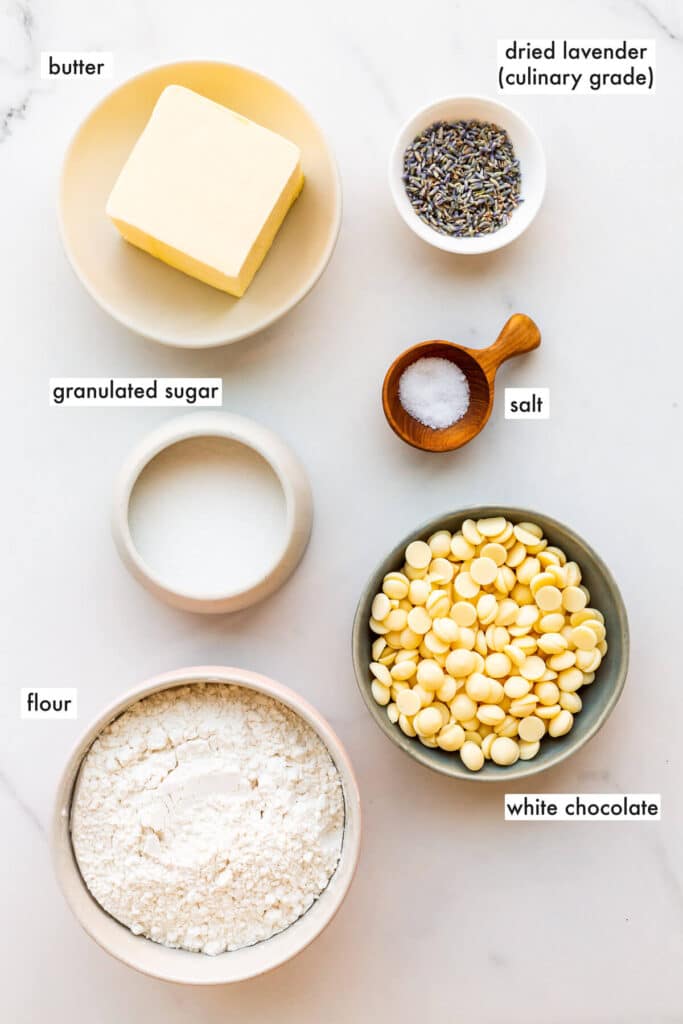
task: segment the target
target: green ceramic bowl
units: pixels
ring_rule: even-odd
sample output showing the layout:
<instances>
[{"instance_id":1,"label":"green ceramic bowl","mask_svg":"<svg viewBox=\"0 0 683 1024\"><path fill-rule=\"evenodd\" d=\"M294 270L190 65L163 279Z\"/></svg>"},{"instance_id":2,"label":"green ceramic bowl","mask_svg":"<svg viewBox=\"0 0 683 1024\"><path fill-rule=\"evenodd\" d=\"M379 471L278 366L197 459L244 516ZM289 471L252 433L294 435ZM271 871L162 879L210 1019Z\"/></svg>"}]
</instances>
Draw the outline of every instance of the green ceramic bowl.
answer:
<instances>
[{"instance_id":1,"label":"green ceramic bowl","mask_svg":"<svg viewBox=\"0 0 683 1024\"><path fill-rule=\"evenodd\" d=\"M629 634L627 616L619 589L607 566L584 540L562 523L532 510L502 506L476 506L440 516L413 531L397 544L371 575L360 600L353 625L353 660L358 685L370 713L382 732L406 753L425 766L451 777L482 782L509 782L531 776L560 763L578 750L597 733L616 705L626 680L629 650ZM538 756L529 761L519 761L511 767L501 767L488 760L478 773L465 769L458 754L425 747L417 738L410 738L388 720L385 708L376 704L372 697L370 687L372 679L368 666L372 659L371 646L375 638L368 626L373 598L380 589L385 573L402 567L405 547L414 539L425 539L441 528L455 533L466 518L478 519L500 515L515 523L529 521L538 523L551 544L562 548L569 558L580 565L584 583L591 592L591 604L604 614L607 633L608 651L597 672L594 682L581 690L583 706L570 733L558 739L543 738Z\"/></svg>"}]
</instances>

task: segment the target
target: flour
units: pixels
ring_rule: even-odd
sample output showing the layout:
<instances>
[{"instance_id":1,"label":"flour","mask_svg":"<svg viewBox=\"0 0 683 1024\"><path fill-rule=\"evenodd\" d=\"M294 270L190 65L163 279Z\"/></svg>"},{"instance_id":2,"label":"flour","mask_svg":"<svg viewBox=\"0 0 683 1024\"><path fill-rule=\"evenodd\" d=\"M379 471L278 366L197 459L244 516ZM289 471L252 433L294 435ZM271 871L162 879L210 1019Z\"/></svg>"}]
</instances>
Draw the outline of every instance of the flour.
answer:
<instances>
[{"instance_id":1,"label":"flour","mask_svg":"<svg viewBox=\"0 0 683 1024\"><path fill-rule=\"evenodd\" d=\"M90 893L106 911L133 931L162 944L213 955L265 940L293 923L309 908L329 882L339 860L344 827L344 803L340 776L322 740L297 714L271 698L239 686L208 683L169 689L139 701L103 730L83 760L72 802L71 821L72 844L81 873Z\"/></svg>"}]
</instances>

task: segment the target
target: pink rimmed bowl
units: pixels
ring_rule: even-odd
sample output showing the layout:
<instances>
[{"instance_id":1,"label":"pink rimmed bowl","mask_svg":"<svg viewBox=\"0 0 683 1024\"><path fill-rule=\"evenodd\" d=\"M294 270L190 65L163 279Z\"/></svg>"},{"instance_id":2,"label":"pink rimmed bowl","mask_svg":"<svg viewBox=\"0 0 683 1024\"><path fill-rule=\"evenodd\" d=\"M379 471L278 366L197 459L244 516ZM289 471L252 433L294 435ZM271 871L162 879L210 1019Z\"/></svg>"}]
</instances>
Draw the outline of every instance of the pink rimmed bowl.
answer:
<instances>
[{"instance_id":1,"label":"pink rimmed bowl","mask_svg":"<svg viewBox=\"0 0 683 1024\"><path fill-rule=\"evenodd\" d=\"M68 904L81 926L94 941L115 958L143 973L171 982L194 985L213 985L241 981L266 972L286 962L307 947L332 920L349 890L359 858L361 827L360 797L353 769L343 746L329 724L307 701L290 689L264 676L238 668L208 666L181 669L154 677L130 691L107 707L86 730L70 754L59 781L55 798L50 835L53 863L57 879ZM71 802L81 763L92 744L105 727L139 700L162 690L204 682L234 684L268 695L288 707L303 719L323 741L340 775L345 807L345 821L340 861L327 886L307 912L286 929L270 938L248 947L214 956L166 947L132 932L108 914L92 897L81 876L72 847L70 829Z\"/></svg>"}]
</instances>

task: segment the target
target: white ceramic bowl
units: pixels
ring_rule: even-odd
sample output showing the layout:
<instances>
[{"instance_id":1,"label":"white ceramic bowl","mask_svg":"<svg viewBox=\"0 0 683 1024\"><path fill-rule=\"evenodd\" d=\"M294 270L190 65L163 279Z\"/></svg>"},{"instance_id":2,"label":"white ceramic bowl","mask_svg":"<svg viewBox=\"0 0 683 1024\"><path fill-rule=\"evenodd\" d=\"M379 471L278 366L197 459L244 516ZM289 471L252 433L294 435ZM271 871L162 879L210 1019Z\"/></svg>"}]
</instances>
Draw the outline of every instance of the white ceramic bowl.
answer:
<instances>
[{"instance_id":1,"label":"white ceramic bowl","mask_svg":"<svg viewBox=\"0 0 683 1024\"><path fill-rule=\"evenodd\" d=\"M121 558L133 575L155 595L175 607L199 613L222 613L240 610L266 598L283 584L298 564L307 546L312 522L312 497L305 471L291 449L272 431L246 418L232 414L200 412L174 419L146 436L125 461L115 486L112 523L114 539ZM131 527L132 501L136 485L155 458L180 443L194 439L228 441L272 470L274 492L279 499L274 515L281 540L264 554L249 513L246 496L242 501L243 520L225 521L225 548L228 552L220 565L221 539L209 550L212 541L202 543L201 555L181 558L182 554L173 548L173 537L163 525L165 505L158 500L164 496L163 486L169 489L168 506L174 501L172 468L166 473L160 494L146 517L154 548L154 531L167 531L166 550L155 551L154 559L142 551ZM241 529L261 551L255 575L245 575L241 558L236 557L232 569L228 549L241 539ZM186 538L196 526L197 531L205 530L211 496L197 494L196 510L182 513L192 521L186 524L182 536ZM246 489L247 481L237 460L234 466L225 466L226 479L217 480L217 487L229 486L238 494ZM223 473L223 466L216 463L208 472ZM191 465L197 454L190 452L188 456Z\"/></svg>"},{"instance_id":2,"label":"white ceramic bowl","mask_svg":"<svg viewBox=\"0 0 683 1024\"><path fill-rule=\"evenodd\" d=\"M124 963L146 974L172 982L197 985L222 984L239 981L264 973L292 958L318 936L335 915L346 895L354 875L360 851L361 821L360 798L352 766L340 741L324 718L300 696L273 680L241 669L211 666L182 669L158 676L129 692L104 710L85 732L71 753L58 783L51 827L51 843L53 862L59 884L72 911L83 928L104 950ZM109 723L135 702L160 690L199 682L233 683L267 694L290 708L311 726L327 747L340 775L345 803L345 825L340 860L328 885L308 911L288 928L267 940L213 957L167 947L136 935L101 908L88 891L77 866L70 837L70 812L72 795L82 760L96 738Z\"/></svg>"},{"instance_id":3,"label":"white ceramic bowl","mask_svg":"<svg viewBox=\"0 0 683 1024\"><path fill-rule=\"evenodd\" d=\"M408 226L421 238L433 246L448 252L462 254L481 254L501 248L520 236L533 220L539 210L545 190L546 175L545 158L541 144L535 132L521 116L502 103L479 96L462 96L443 99L417 112L402 128L395 142L389 165L389 184L393 198L399 213ZM404 154L407 148L422 131L437 121L456 121L471 119L491 122L507 130L520 164L522 178L521 187L523 201L513 213L507 225L488 235L472 238L456 238L441 233L432 228L415 213L409 199L402 179Z\"/></svg>"}]
</instances>

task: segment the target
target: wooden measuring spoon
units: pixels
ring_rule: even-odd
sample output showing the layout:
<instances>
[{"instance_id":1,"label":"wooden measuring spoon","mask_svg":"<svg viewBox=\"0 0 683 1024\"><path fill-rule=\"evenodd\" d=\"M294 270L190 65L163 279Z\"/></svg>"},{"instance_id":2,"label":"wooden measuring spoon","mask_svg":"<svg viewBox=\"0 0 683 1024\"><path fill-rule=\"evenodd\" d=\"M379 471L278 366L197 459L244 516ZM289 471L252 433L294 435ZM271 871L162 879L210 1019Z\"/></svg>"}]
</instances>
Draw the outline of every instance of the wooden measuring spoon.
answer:
<instances>
[{"instance_id":1,"label":"wooden measuring spoon","mask_svg":"<svg viewBox=\"0 0 683 1024\"><path fill-rule=\"evenodd\" d=\"M538 327L527 315L517 313L508 319L495 342L486 349L469 349L444 340L435 340L419 343L404 351L393 363L385 376L382 395L383 406L386 418L393 431L403 440L414 447L425 451L440 452L455 450L472 440L486 425L493 407L495 375L500 365L509 358L532 351L540 345L541 337ZM425 426L404 410L399 399L399 381L406 367L423 357L441 357L454 362L466 376L470 390L470 404L464 416L450 427L435 429Z\"/></svg>"}]
</instances>

